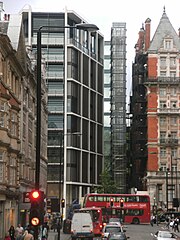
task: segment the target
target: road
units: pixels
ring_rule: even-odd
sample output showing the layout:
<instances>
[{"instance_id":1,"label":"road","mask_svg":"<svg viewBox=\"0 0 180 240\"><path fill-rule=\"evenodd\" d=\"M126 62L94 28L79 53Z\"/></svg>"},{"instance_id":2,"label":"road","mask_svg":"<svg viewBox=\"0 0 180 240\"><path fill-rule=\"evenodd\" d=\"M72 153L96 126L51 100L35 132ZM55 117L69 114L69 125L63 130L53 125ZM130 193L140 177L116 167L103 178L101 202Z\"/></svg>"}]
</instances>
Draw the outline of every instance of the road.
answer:
<instances>
[{"instance_id":1,"label":"road","mask_svg":"<svg viewBox=\"0 0 180 240\"><path fill-rule=\"evenodd\" d=\"M161 224L158 226L154 224L153 228L151 225L138 225L128 224L130 225L125 225L126 235L130 237L130 240L152 240L152 238L151 233L155 233L156 231L164 228L164 224ZM64 234L61 232L59 240L71 240L71 236L68 234ZM57 235L57 233L54 233L52 230L49 235L48 240L58 240ZM180 236L180 233L177 234ZM93 240L97 240L97 237L96 239Z\"/></svg>"}]
</instances>

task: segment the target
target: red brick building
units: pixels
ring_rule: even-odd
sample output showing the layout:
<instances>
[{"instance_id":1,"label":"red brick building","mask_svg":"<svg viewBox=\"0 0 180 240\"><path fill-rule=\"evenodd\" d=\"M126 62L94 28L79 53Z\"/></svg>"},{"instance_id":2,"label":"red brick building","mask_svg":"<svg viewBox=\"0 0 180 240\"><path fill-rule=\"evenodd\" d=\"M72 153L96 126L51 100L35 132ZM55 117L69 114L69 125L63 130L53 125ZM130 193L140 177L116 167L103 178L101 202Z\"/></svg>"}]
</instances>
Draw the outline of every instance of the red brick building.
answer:
<instances>
[{"instance_id":1,"label":"red brick building","mask_svg":"<svg viewBox=\"0 0 180 240\"><path fill-rule=\"evenodd\" d=\"M139 38L135 47L136 51L135 61L133 64L133 73L132 80L133 92L131 100L132 126L131 130L132 150L133 154L132 158L133 172L133 183L137 190L147 190L151 198L152 205L164 209L177 208L176 200L180 195L180 148L179 144L180 128L180 40L178 33L174 29L164 9L163 14L160 20L152 40L150 40L151 20L148 18L139 33Z\"/></svg>"}]
</instances>

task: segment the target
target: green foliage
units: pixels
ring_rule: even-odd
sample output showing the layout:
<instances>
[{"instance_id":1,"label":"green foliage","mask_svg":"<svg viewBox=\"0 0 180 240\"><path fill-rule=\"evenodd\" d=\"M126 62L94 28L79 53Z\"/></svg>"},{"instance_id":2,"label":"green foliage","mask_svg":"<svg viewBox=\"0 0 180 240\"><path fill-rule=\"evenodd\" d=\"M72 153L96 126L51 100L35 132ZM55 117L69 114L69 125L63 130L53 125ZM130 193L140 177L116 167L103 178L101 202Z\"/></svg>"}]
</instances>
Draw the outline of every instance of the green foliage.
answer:
<instances>
[{"instance_id":1,"label":"green foliage","mask_svg":"<svg viewBox=\"0 0 180 240\"><path fill-rule=\"evenodd\" d=\"M105 169L104 172L103 171L100 177L101 178L100 182L101 186L95 187L97 188L93 189L99 193L116 193L117 189L117 188L114 182L111 178L111 176L108 169Z\"/></svg>"}]
</instances>

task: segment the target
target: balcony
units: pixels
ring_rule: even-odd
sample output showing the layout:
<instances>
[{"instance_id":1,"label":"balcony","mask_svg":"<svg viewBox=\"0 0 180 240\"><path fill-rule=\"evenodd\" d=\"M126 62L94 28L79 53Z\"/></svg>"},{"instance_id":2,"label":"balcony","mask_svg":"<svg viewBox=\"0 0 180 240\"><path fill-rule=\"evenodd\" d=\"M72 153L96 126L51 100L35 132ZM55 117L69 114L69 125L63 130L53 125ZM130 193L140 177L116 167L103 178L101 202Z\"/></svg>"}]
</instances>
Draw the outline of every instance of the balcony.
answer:
<instances>
[{"instance_id":1,"label":"balcony","mask_svg":"<svg viewBox=\"0 0 180 240\"><path fill-rule=\"evenodd\" d=\"M145 80L145 84L172 84L170 85L175 84L179 84L180 82L180 77L151 77L153 78L149 78Z\"/></svg>"},{"instance_id":2,"label":"balcony","mask_svg":"<svg viewBox=\"0 0 180 240\"><path fill-rule=\"evenodd\" d=\"M160 137L159 142L160 145L171 146L177 146L179 143L179 139L175 138L161 138Z\"/></svg>"},{"instance_id":3,"label":"balcony","mask_svg":"<svg viewBox=\"0 0 180 240\"><path fill-rule=\"evenodd\" d=\"M180 112L180 108L170 107L172 108L163 107L162 108L158 108L157 111L158 114L179 114Z\"/></svg>"}]
</instances>

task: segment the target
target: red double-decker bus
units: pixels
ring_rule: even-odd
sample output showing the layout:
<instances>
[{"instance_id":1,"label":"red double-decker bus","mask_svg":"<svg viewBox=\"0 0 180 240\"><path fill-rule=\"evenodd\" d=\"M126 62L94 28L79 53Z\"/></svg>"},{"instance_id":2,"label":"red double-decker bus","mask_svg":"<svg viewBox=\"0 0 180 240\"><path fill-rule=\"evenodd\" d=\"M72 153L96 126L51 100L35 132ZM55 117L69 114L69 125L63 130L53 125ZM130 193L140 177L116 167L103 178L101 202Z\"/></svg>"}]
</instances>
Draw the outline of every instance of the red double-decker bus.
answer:
<instances>
[{"instance_id":1,"label":"red double-decker bus","mask_svg":"<svg viewBox=\"0 0 180 240\"><path fill-rule=\"evenodd\" d=\"M107 222L109 220L106 218L114 217L118 217L123 219L124 223L132 223L136 224L143 223L150 223L150 199L149 195L129 194L107 194L89 193L91 194L86 194L84 197L83 207L100 207L102 210L102 214L104 218Z\"/></svg>"}]
</instances>

